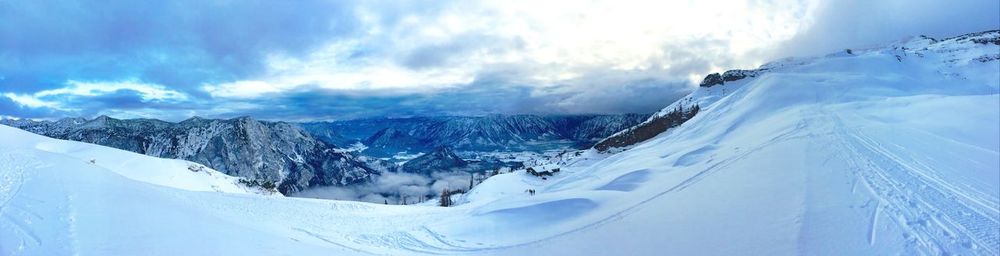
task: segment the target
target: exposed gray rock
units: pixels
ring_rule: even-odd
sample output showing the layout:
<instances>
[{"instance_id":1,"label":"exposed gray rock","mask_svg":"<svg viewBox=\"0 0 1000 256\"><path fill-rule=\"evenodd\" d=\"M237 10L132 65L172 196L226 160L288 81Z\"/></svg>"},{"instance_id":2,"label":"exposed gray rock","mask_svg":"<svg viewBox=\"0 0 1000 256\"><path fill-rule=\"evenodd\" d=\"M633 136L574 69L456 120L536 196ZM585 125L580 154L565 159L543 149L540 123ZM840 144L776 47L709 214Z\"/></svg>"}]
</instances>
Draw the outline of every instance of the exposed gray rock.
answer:
<instances>
[{"instance_id":1,"label":"exposed gray rock","mask_svg":"<svg viewBox=\"0 0 1000 256\"><path fill-rule=\"evenodd\" d=\"M733 70L728 70L722 74L722 79L726 82L730 82L739 80L750 77L756 77L760 72L760 70L748 70L737 69Z\"/></svg>"},{"instance_id":2,"label":"exposed gray rock","mask_svg":"<svg viewBox=\"0 0 1000 256\"><path fill-rule=\"evenodd\" d=\"M719 73L713 73L708 75L707 75L699 85L701 87L709 87L723 84L724 81L722 77Z\"/></svg>"},{"instance_id":3,"label":"exposed gray rock","mask_svg":"<svg viewBox=\"0 0 1000 256\"><path fill-rule=\"evenodd\" d=\"M951 38L944 39L939 41L947 41L952 40L957 42L970 41L977 44L989 44L1000 45L1000 30L991 30L987 31L966 34Z\"/></svg>"}]
</instances>

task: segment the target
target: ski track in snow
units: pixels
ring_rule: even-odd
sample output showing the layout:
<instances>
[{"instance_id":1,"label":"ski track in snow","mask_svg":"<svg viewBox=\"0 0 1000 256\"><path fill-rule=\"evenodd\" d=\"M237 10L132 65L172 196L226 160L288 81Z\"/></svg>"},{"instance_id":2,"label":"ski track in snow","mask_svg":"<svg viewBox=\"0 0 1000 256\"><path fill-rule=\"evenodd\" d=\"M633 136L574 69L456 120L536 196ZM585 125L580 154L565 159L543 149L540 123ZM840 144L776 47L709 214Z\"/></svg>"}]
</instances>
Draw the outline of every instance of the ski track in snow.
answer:
<instances>
[{"instance_id":1,"label":"ski track in snow","mask_svg":"<svg viewBox=\"0 0 1000 256\"><path fill-rule=\"evenodd\" d=\"M8 154L0 155L0 170L7 170L0 173L0 184L4 185L0 189L0 212L3 212L9 202L19 193L23 183L23 167L15 165L14 157Z\"/></svg>"},{"instance_id":2,"label":"ski track in snow","mask_svg":"<svg viewBox=\"0 0 1000 256\"><path fill-rule=\"evenodd\" d=\"M15 252L22 252L30 242L34 246L39 246L42 242L40 238L28 227L26 222L29 217L40 218L38 215L26 209L22 206L12 203L13 199L18 196L23 186L25 176L24 172L25 168L23 163L16 159L29 159L27 155L19 155L15 156L16 152L0 155L0 184L4 185L0 187L0 228L13 230L20 234L18 248Z\"/></svg>"},{"instance_id":3,"label":"ski track in snow","mask_svg":"<svg viewBox=\"0 0 1000 256\"><path fill-rule=\"evenodd\" d=\"M320 240L337 247L343 248L354 251L360 253L369 254L373 254L373 253L361 250L356 248L350 247L332 240L324 236L310 231L302 228L293 227L292 230L298 231L303 233L307 235Z\"/></svg>"},{"instance_id":4,"label":"ski track in snow","mask_svg":"<svg viewBox=\"0 0 1000 256\"><path fill-rule=\"evenodd\" d=\"M926 253L937 254L946 254L956 250L970 250L978 254L997 255L996 248L1000 247L1000 222L997 218L996 208L982 208L970 206L970 202L974 205L989 205L989 202L984 202L953 189L945 181L931 179L926 170L914 166L902 160L861 131L847 128L842 120L837 119L838 126L842 128L843 147L859 159L848 159L854 167L856 174L861 177L879 202L871 221L870 243L875 244L875 230L880 213L890 214L895 223L913 237L908 238L910 243L914 243Z\"/></svg>"}]
</instances>

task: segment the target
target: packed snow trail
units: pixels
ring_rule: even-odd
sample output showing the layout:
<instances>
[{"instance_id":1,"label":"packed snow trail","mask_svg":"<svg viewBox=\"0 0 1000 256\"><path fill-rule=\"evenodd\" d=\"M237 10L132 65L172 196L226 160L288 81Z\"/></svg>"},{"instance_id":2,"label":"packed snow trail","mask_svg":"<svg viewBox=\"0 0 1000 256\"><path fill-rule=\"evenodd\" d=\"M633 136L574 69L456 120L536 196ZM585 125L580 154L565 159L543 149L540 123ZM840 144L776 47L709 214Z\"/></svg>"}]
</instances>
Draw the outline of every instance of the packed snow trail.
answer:
<instances>
[{"instance_id":1,"label":"packed snow trail","mask_svg":"<svg viewBox=\"0 0 1000 256\"><path fill-rule=\"evenodd\" d=\"M447 208L426 205L403 206L281 197L239 186L233 178L210 170L191 172L186 161L151 158L105 147L46 138L0 125L0 255L117 255L121 254L204 255L283 254L332 255L496 254L503 255L924 255L954 254L996 255L1000 250L1000 61L978 61L983 56L1000 55L1000 46L957 39L931 42L919 39L894 46L815 58L786 60L768 64L767 74L700 89L664 110L674 109L678 104L700 104L702 111L687 122L616 155L586 151L561 167L563 171L545 180L521 172L496 175L455 200L463 204ZM527 188L539 191L535 196L524 193Z\"/></svg>"}]
</instances>

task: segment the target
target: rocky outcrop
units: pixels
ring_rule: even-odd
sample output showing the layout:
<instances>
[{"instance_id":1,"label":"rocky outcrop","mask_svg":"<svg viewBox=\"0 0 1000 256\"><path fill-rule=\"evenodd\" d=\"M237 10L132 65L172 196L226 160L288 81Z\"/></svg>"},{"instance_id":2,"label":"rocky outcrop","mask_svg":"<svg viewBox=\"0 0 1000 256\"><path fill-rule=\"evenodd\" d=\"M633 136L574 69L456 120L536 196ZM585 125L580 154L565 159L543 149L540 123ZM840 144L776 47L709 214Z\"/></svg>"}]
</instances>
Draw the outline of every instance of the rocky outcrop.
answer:
<instances>
[{"instance_id":1,"label":"rocky outcrop","mask_svg":"<svg viewBox=\"0 0 1000 256\"><path fill-rule=\"evenodd\" d=\"M597 143L593 148L597 150L603 152L613 148L621 148L631 146L643 141L650 139L662 133L668 129L679 126L696 115L700 109L699 105L694 105L688 108L683 107L683 105L678 105L678 108L663 115L651 117L649 120L611 136Z\"/></svg>"},{"instance_id":2,"label":"rocky outcrop","mask_svg":"<svg viewBox=\"0 0 1000 256\"><path fill-rule=\"evenodd\" d=\"M724 81L722 77L719 73L713 73L708 75L707 75L699 85L699 87L709 87L723 84Z\"/></svg>"},{"instance_id":3,"label":"rocky outcrop","mask_svg":"<svg viewBox=\"0 0 1000 256\"><path fill-rule=\"evenodd\" d=\"M739 80L750 77L756 77L762 70L748 70L736 69L734 70L728 70L722 74L722 78L724 82L730 82Z\"/></svg>"},{"instance_id":4,"label":"rocky outcrop","mask_svg":"<svg viewBox=\"0 0 1000 256\"><path fill-rule=\"evenodd\" d=\"M711 87L717 85L721 85L727 82L737 81L742 79L756 77L768 70L765 68L758 69L748 70L739 69L729 70L724 72L720 75L719 73L714 73L707 75L699 85L701 87Z\"/></svg>"},{"instance_id":5,"label":"rocky outcrop","mask_svg":"<svg viewBox=\"0 0 1000 256\"><path fill-rule=\"evenodd\" d=\"M988 31L967 34L951 38L940 40L941 41L945 41L952 40L958 42L966 41L970 41L977 44L987 44L1000 45L1000 30L992 30Z\"/></svg>"}]
</instances>

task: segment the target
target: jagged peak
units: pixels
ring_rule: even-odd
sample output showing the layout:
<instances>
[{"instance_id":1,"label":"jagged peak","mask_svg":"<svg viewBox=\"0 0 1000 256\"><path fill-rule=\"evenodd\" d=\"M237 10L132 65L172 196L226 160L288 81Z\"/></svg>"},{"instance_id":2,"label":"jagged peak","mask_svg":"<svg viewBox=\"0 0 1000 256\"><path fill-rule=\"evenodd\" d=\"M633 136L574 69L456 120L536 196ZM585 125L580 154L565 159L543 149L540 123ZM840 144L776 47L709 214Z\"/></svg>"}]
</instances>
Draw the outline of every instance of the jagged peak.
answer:
<instances>
[{"instance_id":1,"label":"jagged peak","mask_svg":"<svg viewBox=\"0 0 1000 256\"><path fill-rule=\"evenodd\" d=\"M181 122L190 122L201 121L208 120L208 119L198 116L193 116Z\"/></svg>"},{"instance_id":2,"label":"jagged peak","mask_svg":"<svg viewBox=\"0 0 1000 256\"><path fill-rule=\"evenodd\" d=\"M57 120L57 123L78 124L81 124L86 122L87 120L86 118L80 117L68 117Z\"/></svg>"}]
</instances>

